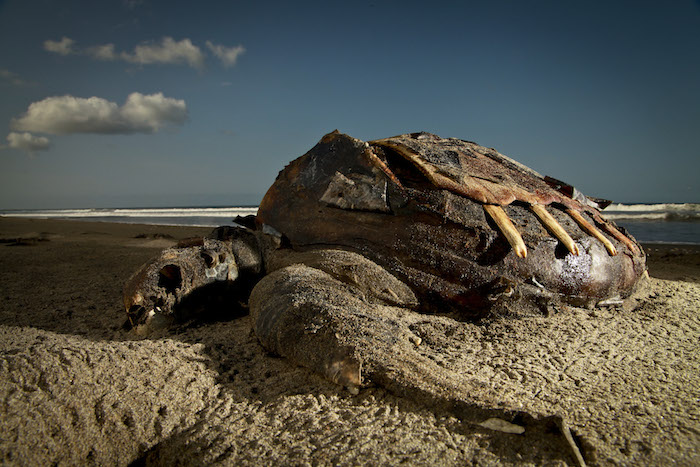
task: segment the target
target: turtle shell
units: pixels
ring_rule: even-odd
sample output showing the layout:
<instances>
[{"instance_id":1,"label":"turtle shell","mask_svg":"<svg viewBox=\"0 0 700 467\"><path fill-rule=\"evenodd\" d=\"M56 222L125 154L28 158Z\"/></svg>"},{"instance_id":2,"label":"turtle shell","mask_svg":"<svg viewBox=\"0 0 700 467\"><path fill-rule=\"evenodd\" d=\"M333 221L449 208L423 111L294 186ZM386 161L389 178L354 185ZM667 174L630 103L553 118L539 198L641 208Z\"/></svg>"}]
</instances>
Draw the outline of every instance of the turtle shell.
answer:
<instances>
[{"instance_id":1,"label":"turtle shell","mask_svg":"<svg viewBox=\"0 0 700 467\"><path fill-rule=\"evenodd\" d=\"M493 309L505 312L549 309L560 300L582 306L625 298L634 291L645 271L645 257L636 241L600 214L594 201L587 199L567 184L548 178L490 148L454 138L444 139L428 133L407 134L367 143L336 131L323 137L315 147L283 169L262 200L256 222L281 233L290 247L298 250L333 247L357 251L385 268L414 289L424 311L441 311L480 315Z\"/></svg>"}]
</instances>

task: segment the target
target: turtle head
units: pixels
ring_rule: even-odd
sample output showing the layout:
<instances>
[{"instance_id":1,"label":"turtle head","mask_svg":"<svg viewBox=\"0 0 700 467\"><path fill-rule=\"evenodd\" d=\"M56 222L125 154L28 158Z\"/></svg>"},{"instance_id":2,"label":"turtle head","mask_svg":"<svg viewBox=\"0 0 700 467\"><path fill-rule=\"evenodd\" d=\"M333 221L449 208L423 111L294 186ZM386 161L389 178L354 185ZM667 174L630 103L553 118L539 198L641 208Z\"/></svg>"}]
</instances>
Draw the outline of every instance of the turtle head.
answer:
<instances>
[{"instance_id":1,"label":"turtle head","mask_svg":"<svg viewBox=\"0 0 700 467\"><path fill-rule=\"evenodd\" d=\"M183 240L176 246L165 250L135 273L126 283L123 290L123 300L128 319L125 326L143 335L169 326L174 323L187 321L194 318L203 319L223 319L236 316L247 310L247 300L250 290L262 272L262 262L254 233L248 229L227 227L217 228L208 238L196 238Z\"/></svg>"}]
</instances>

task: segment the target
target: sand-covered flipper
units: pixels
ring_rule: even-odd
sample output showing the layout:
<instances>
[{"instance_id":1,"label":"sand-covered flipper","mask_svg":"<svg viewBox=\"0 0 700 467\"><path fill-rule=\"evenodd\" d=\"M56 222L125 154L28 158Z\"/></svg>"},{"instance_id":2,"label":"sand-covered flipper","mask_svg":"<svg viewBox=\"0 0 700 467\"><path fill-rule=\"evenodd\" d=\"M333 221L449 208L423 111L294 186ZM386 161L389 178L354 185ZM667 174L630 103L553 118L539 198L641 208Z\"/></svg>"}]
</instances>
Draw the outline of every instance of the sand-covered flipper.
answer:
<instances>
[{"instance_id":1,"label":"sand-covered flipper","mask_svg":"<svg viewBox=\"0 0 700 467\"><path fill-rule=\"evenodd\" d=\"M373 352L382 353L382 349L390 349L400 340L410 341L412 335L401 322L384 311L390 308L401 314L400 306L416 306L415 296L408 287L376 264L355 253L339 250L319 250L302 253L294 252L284 253L270 260L268 267L274 271L259 282L251 293L250 308L255 332L265 348L298 364L307 367L356 393L362 383L362 366L370 361L364 354L362 347L364 343L376 347Z\"/></svg>"},{"instance_id":2,"label":"sand-covered flipper","mask_svg":"<svg viewBox=\"0 0 700 467\"><path fill-rule=\"evenodd\" d=\"M340 250L318 250L309 252L288 254L270 261L270 265L277 269L261 280L250 295L250 308L254 329L263 346L270 351L308 368L355 392L363 385L377 383L397 390L403 385L419 387L425 385L453 392L455 383L459 377L418 352L422 340L410 328L426 317L410 309L417 305L415 297L408 287L385 270L359 254Z\"/></svg>"},{"instance_id":3,"label":"sand-covered flipper","mask_svg":"<svg viewBox=\"0 0 700 467\"><path fill-rule=\"evenodd\" d=\"M477 427L509 433L520 436L514 442L527 444L529 437L550 433L550 443L562 445L561 452L570 452L564 461L585 465L563 417L555 414L533 413L499 408L498 398L485 391L479 391L478 397L470 392L483 385L439 362L441 349L423 341L419 335L421 329L432 326L437 328L450 318L439 316L427 316L412 310L416 305L415 297L409 288L382 268L358 254L340 250L316 250L308 252L287 252L270 260L269 265L276 270L265 277L257 284L250 296L250 308L253 326L260 341L267 350L315 372L357 394L362 386L379 385L396 394L418 401L435 410L453 414L463 422Z\"/></svg>"}]
</instances>

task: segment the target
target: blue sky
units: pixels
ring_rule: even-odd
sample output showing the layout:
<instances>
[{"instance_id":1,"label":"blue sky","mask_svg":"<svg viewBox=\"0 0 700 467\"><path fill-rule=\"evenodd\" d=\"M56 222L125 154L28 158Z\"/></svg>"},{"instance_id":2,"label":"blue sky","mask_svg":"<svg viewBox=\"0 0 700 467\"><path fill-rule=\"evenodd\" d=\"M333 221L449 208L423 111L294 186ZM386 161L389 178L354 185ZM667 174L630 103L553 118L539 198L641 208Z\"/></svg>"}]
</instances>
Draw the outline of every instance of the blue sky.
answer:
<instances>
[{"instance_id":1,"label":"blue sky","mask_svg":"<svg viewBox=\"0 0 700 467\"><path fill-rule=\"evenodd\" d=\"M7 0L0 3L0 209L78 207L181 206L256 204L285 164L310 149L324 133L337 129L364 140L423 130L492 147L543 173L573 184L587 194L625 202L700 202L700 3L691 1L546 1L420 2L154 1Z\"/></svg>"}]
</instances>

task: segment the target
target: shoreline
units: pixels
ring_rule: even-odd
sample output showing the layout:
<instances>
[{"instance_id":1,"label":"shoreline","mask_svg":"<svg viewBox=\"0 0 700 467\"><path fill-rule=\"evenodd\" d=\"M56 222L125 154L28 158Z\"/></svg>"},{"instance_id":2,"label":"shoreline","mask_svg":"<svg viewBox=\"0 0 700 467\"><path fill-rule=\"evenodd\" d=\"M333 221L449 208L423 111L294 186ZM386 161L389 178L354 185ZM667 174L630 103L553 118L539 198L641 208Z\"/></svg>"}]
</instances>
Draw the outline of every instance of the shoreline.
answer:
<instances>
[{"instance_id":1,"label":"shoreline","mask_svg":"<svg viewBox=\"0 0 700 467\"><path fill-rule=\"evenodd\" d=\"M179 208L136 208L114 209L86 209L92 214L88 215L68 216L64 211L60 214L44 216L34 213L29 213L18 215L8 214L0 211L0 218L46 220L66 220L78 222L104 222L111 223L192 227L208 227L213 228L224 225L234 225L233 218L239 215L254 215L257 210L257 206L239 206L235 207ZM649 239L640 241L644 244L681 245L700 246L700 223L694 221L664 220L644 220L629 218L631 219L617 220L618 224L626 229L638 239ZM128 215L121 211L130 211Z\"/></svg>"},{"instance_id":2,"label":"shoreline","mask_svg":"<svg viewBox=\"0 0 700 467\"><path fill-rule=\"evenodd\" d=\"M698 463L700 459L700 409L697 405L700 383L700 245L644 244L651 276L648 294L633 310L571 308L549 317L499 321L484 327L426 315L423 326L432 327L445 339L420 344L450 358L444 362L460 369L469 405L458 410L408 397L399 397L380 387L368 387L355 396L305 370L266 353L257 341L248 318L172 329L163 336L144 339L124 331L121 286L132 273L162 249L186 237L206 235L212 228L7 217L0 219L0 398L4 403L0 418L0 459L9 464L94 463L125 466L133 462L151 465L233 463L408 464L576 464L570 448L556 429L528 421L560 417L571 430L588 465ZM488 413L528 427L523 436L490 429L471 422L476 413Z\"/></svg>"}]
</instances>

